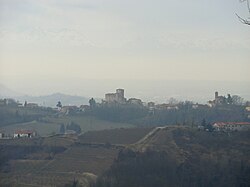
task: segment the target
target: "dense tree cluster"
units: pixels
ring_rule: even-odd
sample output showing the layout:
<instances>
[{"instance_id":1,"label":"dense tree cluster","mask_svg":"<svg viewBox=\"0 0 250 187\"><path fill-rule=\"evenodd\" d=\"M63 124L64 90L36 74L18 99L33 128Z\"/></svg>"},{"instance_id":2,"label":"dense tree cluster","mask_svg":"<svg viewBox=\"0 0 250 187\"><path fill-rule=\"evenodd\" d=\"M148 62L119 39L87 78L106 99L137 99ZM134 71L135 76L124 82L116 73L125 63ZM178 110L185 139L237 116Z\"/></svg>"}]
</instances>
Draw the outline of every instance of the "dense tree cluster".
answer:
<instances>
[{"instance_id":1,"label":"dense tree cluster","mask_svg":"<svg viewBox=\"0 0 250 187\"><path fill-rule=\"evenodd\" d=\"M192 102L186 101L188 102L181 102L177 104L178 109L155 109L153 112L148 109L150 108L141 106L141 107L136 106L127 104L123 105L109 105L105 104L98 106L92 108L87 114L92 115L100 119L117 122L123 122L130 123L141 126L150 126L173 125L184 125L195 126L200 125L203 119L205 119L207 123L213 123L219 121L248 121L247 114L243 105L230 104L213 107L202 107L194 108ZM234 102L238 103L242 100L230 95L228 97L229 102L235 103Z\"/></svg>"}]
</instances>

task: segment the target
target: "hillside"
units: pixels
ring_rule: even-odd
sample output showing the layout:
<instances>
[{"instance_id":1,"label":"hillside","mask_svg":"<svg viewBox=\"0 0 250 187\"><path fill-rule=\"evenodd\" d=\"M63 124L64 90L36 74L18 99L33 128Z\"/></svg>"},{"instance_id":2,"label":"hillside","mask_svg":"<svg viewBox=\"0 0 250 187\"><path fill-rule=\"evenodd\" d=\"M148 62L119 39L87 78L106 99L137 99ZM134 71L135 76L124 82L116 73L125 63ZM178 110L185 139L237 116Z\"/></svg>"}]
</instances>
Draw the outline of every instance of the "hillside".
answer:
<instances>
[{"instance_id":1,"label":"hillside","mask_svg":"<svg viewBox=\"0 0 250 187\"><path fill-rule=\"evenodd\" d=\"M1 125L1 121L0 124L0 130L6 133L7 134L13 134L15 130L22 129L34 130L41 136L47 136L52 134L59 133L61 123L62 124L66 125L65 126L71 122L75 122L77 124L81 127L82 133L89 131L93 131L106 129L121 128L126 128L133 127L133 125L125 123L110 122L108 121L96 119L95 117L87 116L66 116L56 117L50 116L44 117L40 114L41 117L37 119L38 118L30 113L30 117L28 122L22 122L22 117L19 123L15 123L19 121L17 121L14 123L6 125L2 125L2 128ZM22 108L18 109L19 113L21 113L24 109ZM31 118L32 116L36 117L37 118ZM35 112L34 108L32 112ZM10 118L8 119L12 119L14 118ZM3 118L6 119L8 118Z\"/></svg>"},{"instance_id":2,"label":"hillside","mask_svg":"<svg viewBox=\"0 0 250 187\"><path fill-rule=\"evenodd\" d=\"M0 139L0 148L1 152L0 157L0 186L68 186L72 186L74 178L78 181L78 186L88 187L96 178L96 174L100 174L109 167L112 163L119 150L114 148L105 148L104 146L94 147L83 145L77 143L77 137L73 136L50 136L52 137L28 139L14 139L8 140Z\"/></svg>"},{"instance_id":3,"label":"hillside","mask_svg":"<svg viewBox=\"0 0 250 187\"><path fill-rule=\"evenodd\" d=\"M28 102L32 102L37 103L42 106L53 107L55 107L58 101L62 101L60 102L64 105L75 105L79 106L84 104L88 104L89 98L84 97L80 96L70 95L59 93L53 93L55 94L40 96L32 96L26 95L18 97L15 97L15 100L16 99L23 103L26 101Z\"/></svg>"},{"instance_id":4,"label":"hillside","mask_svg":"<svg viewBox=\"0 0 250 187\"><path fill-rule=\"evenodd\" d=\"M107 186L112 187L127 187L125 186L136 187L140 186L147 187L152 187L159 186L164 187L173 186L201 186L205 187L214 186L248 186L250 182L250 139L249 132L242 132L227 134L204 132L189 128L177 127L168 127L164 128L157 128L150 133L144 138L136 143L122 150L119 154L118 158L112 165L110 170L106 172L103 176L99 177L96 186L99 187Z\"/></svg>"},{"instance_id":5,"label":"hillside","mask_svg":"<svg viewBox=\"0 0 250 187\"><path fill-rule=\"evenodd\" d=\"M85 133L79 137L79 141L82 143L88 144L89 143L100 143L117 144L121 144L125 145L134 143L141 139L142 138L153 129L151 128L137 128L133 127L135 128L122 128L108 129L97 131L90 131Z\"/></svg>"},{"instance_id":6,"label":"hillside","mask_svg":"<svg viewBox=\"0 0 250 187\"><path fill-rule=\"evenodd\" d=\"M88 187L96 179L96 175L101 176L105 171L109 169L113 162L124 145L122 144L134 143L146 135L151 129L133 128L129 129L123 128L118 129L113 129L87 132L79 136L75 135L57 135L46 137L39 137L31 139L22 138L20 139L0 139L0 177L1 175L0 186L65 186L67 183L72 185L74 177L78 181L79 186ZM108 139L109 144L106 143Z\"/></svg>"}]
</instances>

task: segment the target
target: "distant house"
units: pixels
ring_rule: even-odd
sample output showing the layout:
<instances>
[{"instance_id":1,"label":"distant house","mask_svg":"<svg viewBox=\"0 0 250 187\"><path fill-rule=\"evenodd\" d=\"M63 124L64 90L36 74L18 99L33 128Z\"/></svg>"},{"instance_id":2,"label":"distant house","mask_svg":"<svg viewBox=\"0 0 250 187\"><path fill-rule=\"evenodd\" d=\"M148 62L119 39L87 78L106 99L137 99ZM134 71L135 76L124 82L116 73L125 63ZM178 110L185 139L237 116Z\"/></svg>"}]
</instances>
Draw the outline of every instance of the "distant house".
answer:
<instances>
[{"instance_id":1,"label":"distant house","mask_svg":"<svg viewBox=\"0 0 250 187\"><path fill-rule=\"evenodd\" d=\"M80 111L85 112L90 110L90 106L88 105L81 105L79 109Z\"/></svg>"},{"instance_id":2,"label":"distant house","mask_svg":"<svg viewBox=\"0 0 250 187\"><path fill-rule=\"evenodd\" d=\"M210 107L207 105L200 104L196 103L198 104L193 104L192 107L194 109L206 109Z\"/></svg>"},{"instance_id":3,"label":"distant house","mask_svg":"<svg viewBox=\"0 0 250 187\"><path fill-rule=\"evenodd\" d=\"M156 109L161 110L178 110L179 109L178 105L172 104L158 104L160 105L156 105Z\"/></svg>"},{"instance_id":4,"label":"distant house","mask_svg":"<svg viewBox=\"0 0 250 187\"><path fill-rule=\"evenodd\" d=\"M4 132L0 132L0 139L4 138L5 136Z\"/></svg>"},{"instance_id":5,"label":"distant house","mask_svg":"<svg viewBox=\"0 0 250 187\"><path fill-rule=\"evenodd\" d=\"M214 127L215 131L225 131L223 132L232 131L241 131L250 130L250 123L248 122L218 122L213 124L213 129Z\"/></svg>"},{"instance_id":6,"label":"distant house","mask_svg":"<svg viewBox=\"0 0 250 187\"><path fill-rule=\"evenodd\" d=\"M148 106L149 108L154 107L155 107L155 103L153 102L148 102Z\"/></svg>"},{"instance_id":7,"label":"distant house","mask_svg":"<svg viewBox=\"0 0 250 187\"><path fill-rule=\"evenodd\" d=\"M244 109L249 112L250 112L250 106L248 106Z\"/></svg>"},{"instance_id":8,"label":"distant house","mask_svg":"<svg viewBox=\"0 0 250 187\"><path fill-rule=\"evenodd\" d=\"M29 108L37 108L38 106L38 104L36 103L27 103L26 107Z\"/></svg>"},{"instance_id":9,"label":"distant house","mask_svg":"<svg viewBox=\"0 0 250 187\"><path fill-rule=\"evenodd\" d=\"M36 132L32 130L18 130L14 132L14 138L23 138L24 137L31 138L36 136Z\"/></svg>"},{"instance_id":10,"label":"distant house","mask_svg":"<svg viewBox=\"0 0 250 187\"><path fill-rule=\"evenodd\" d=\"M77 112L78 108L77 106L63 106L60 111L62 113L66 115L70 114L71 113Z\"/></svg>"},{"instance_id":11,"label":"distant house","mask_svg":"<svg viewBox=\"0 0 250 187\"><path fill-rule=\"evenodd\" d=\"M141 99L134 98L130 98L127 102L127 103L132 104L139 106L142 106L142 102Z\"/></svg>"}]
</instances>

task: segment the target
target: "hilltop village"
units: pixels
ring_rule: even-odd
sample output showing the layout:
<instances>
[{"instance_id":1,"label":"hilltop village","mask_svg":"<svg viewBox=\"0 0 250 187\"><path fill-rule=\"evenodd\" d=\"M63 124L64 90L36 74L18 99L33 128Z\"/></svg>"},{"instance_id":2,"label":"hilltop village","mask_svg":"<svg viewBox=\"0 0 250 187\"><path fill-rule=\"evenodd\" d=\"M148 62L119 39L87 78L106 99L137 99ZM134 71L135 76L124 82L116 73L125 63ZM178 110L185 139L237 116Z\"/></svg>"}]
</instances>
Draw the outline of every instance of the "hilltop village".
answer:
<instances>
[{"instance_id":1,"label":"hilltop village","mask_svg":"<svg viewBox=\"0 0 250 187\"><path fill-rule=\"evenodd\" d=\"M23 122L30 121L26 111L40 111L34 119L42 121L47 121L41 117L37 118L42 113L48 113L48 114L58 118L65 116L93 116L98 119L122 123L130 123L139 126L154 126L175 125L179 125L196 127L200 130L213 131L241 131L250 129L250 102L244 102L242 98L236 95L220 96L218 92L215 92L214 99L209 101L205 104L194 103L190 101L181 102L171 98L168 103L157 104L153 102L144 103L140 98L125 98L125 89L116 89L116 93L106 93L104 98L99 104L93 97L89 101L89 105L83 105L79 106L71 105L64 106L61 101L55 102L55 108L48 108L39 106L37 103L32 103L25 101L23 104L18 102L13 99L0 99L0 106L4 111L4 107L11 108L14 112L14 119ZM33 129L29 129L15 128L11 135L7 135L4 131L0 129L0 138L12 137L16 138L27 137L36 137L38 133ZM81 132L79 124L72 122L65 124L59 128L66 130L61 130L61 133L72 134L77 132ZM5 114L1 112L2 123L5 123ZM7 119L6 124L9 123ZM4 124L0 126L5 126Z\"/></svg>"},{"instance_id":2,"label":"hilltop village","mask_svg":"<svg viewBox=\"0 0 250 187\"><path fill-rule=\"evenodd\" d=\"M107 93L102 101L98 102L93 98L89 98L89 104L80 106L66 105L61 101L55 101L55 107L43 107L35 103L27 101L22 104L12 99L4 99L0 101L0 151L0 186L66 186L101 187L108 186L117 187L120 181L126 181L123 186L147 186L147 182L153 186L228 186L224 183L247 185L249 180L249 153L250 107L249 102L244 102L241 97L232 95L222 96L217 92L207 104L194 103L190 101L183 102L171 99L166 103L143 102L140 98L126 98L124 89L118 89L113 93ZM153 177L160 180L152 180L154 184L147 181ZM213 182L208 183L208 179Z\"/></svg>"}]
</instances>

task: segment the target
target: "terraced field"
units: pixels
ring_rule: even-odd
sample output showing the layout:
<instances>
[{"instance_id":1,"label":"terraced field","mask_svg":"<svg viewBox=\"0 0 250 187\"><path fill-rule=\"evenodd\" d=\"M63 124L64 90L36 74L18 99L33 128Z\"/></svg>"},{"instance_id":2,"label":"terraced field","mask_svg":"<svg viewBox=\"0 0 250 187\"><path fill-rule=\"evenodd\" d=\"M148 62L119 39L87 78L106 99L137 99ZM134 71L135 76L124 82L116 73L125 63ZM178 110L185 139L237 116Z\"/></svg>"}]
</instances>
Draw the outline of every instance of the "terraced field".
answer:
<instances>
[{"instance_id":1,"label":"terraced field","mask_svg":"<svg viewBox=\"0 0 250 187\"><path fill-rule=\"evenodd\" d=\"M54 159L41 169L41 171L58 172L80 172L78 173L89 172L98 175L100 174L107 169L108 169L117 155L119 149L115 149L100 147L94 147L78 145L79 146L75 146L71 147L66 151L62 154L57 155Z\"/></svg>"},{"instance_id":2,"label":"terraced field","mask_svg":"<svg viewBox=\"0 0 250 187\"><path fill-rule=\"evenodd\" d=\"M56 135L38 138L4 139L0 140L0 151L4 151L4 157L0 157L5 163L0 168L0 186L40 186L62 186L73 183L74 178L79 181L82 185L88 187L88 184L96 178L94 177L101 175L104 171L108 170L121 149L129 144L134 143L145 136L151 129L149 128L119 128L117 129L113 129L97 131L90 131L85 133L80 136L74 135ZM12 156L21 154L19 156Z\"/></svg>"}]
</instances>

